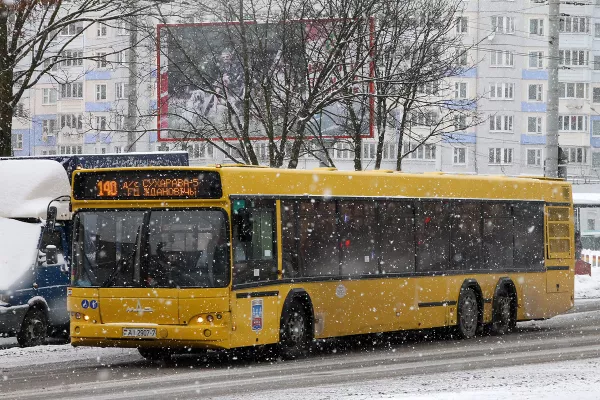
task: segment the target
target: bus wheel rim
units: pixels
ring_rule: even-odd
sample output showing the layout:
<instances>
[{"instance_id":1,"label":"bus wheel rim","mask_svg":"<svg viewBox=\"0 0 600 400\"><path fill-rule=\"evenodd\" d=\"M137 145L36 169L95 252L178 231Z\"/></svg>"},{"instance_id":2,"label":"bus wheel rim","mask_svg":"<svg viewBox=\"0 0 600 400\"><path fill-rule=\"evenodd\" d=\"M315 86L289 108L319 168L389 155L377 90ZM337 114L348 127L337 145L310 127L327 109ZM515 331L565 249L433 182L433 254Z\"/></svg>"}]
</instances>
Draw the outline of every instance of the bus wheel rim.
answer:
<instances>
[{"instance_id":1,"label":"bus wheel rim","mask_svg":"<svg viewBox=\"0 0 600 400\"><path fill-rule=\"evenodd\" d=\"M296 343L300 343L303 339L305 331L305 325L303 316L299 313L295 313L290 319L288 325L289 335L291 342Z\"/></svg>"},{"instance_id":2,"label":"bus wheel rim","mask_svg":"<svg viewBox=\"0 0 600 400\"><path fill-rule=\"evenodd\" d=\"M468 296L463 303L461 310L461 323L464 328L466 332L472 332L476 329L477 319L477 313L475 300L470 296Z\"/></svg>"}]
</instances>

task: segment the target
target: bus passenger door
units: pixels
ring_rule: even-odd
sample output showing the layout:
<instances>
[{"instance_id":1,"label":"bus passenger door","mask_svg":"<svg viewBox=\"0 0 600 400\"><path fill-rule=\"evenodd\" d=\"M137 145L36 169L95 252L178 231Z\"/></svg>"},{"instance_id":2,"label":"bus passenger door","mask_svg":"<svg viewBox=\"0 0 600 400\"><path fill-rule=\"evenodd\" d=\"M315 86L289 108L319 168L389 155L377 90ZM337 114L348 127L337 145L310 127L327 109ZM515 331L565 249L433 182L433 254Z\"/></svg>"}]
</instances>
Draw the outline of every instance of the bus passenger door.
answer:
<instances>
[{"instance_id":1,"label":"bus passenger door","mask_svg":"<svg viewBox=\"0 0 600 400\"><path fill-rule=\"evenodd\" d=\"M232 346L243 346L273 343L278 342L279 328L279 315L278 311L281 294L275 284L279 276L278 268L277 233L276 213L277 207L275 200L240 198L232 200L232 248L233 266L232 275L234 291L231 298L233 328L237 333L232 336Z\"/></svg>"}]
</instances>

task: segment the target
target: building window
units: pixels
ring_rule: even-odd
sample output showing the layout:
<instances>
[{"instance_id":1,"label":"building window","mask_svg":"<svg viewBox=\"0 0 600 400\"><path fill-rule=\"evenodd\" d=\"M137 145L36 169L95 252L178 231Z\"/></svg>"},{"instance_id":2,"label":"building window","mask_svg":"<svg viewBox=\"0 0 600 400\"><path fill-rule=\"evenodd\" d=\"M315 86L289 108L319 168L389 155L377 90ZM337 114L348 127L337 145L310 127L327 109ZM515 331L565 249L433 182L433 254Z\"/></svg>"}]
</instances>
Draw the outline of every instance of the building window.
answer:
<instances>
[{"instance_id":1,"label":"building window","mask_svg":"<svg viewBox=\"0 0 600 400\"><path fill-rule=\"evenodd\" d=\"M439 83L438 81L435 81L431 82L427 82L422 84L418 86L417 91L417 92L421 94L432 95L438 95L439 93Z\"/></svg>"},{"instance_id":2,"label":"building window","mask_svg":"<svg viewBox=\"0 0 600 400\"><path fill-rule=\"evenodd\" d=\"M18 117L22 117L20 118L26 117L25 108L24 104L20 102L18 102L13 111L13 116Z\"/></svg>"},{"instance_id":3,"label":"building window","mask_svg":"<svg viewBox=\"0 0 600 400\"><path fill-rule=\"evenodd\" d=\"M351 144L347 142L339 142L335 145L334 150L335 150L334 154L335 158L340 159L353 159L354 157L354 152L351 148Z\"/></svg>"},{"instance_id":4,"label":"building window","mask_svg":"<svg viewBox=\"0 0 600 400\"><path fill-rule=\"evenodd\" d=\"M129 94L129 90L128 85L127 83L116 83L115 86L116 99L127 99Z\"/></svg>"},{"instance_id":5,"label":"building window","mask_svg":"<svg viewBox=\"0 0 600 400\"><path fill-rule=\"evenodd\" d=\"M543 100L542 95L543 97L543 85L541 84L532 84L528 85L528 100L531 101L541 101Z\"/></svg>"},{"instance_id":6,"label":"building window","mask_svg":"<svg viewBox=\"0 0 600 400\"><path fill-rule=\"evenodd\" d=\"M527 149L526 152L526 161L528 166L538 166L538 167L542 165L542 150L540 149Z\"/></svg>"},{"instance_id":7,"label":"building window","mask_svg":"<svg viewBox=\"0 0 600 400\"><path fill-rule=\"evenodd\" d=\"M61 66L64 67L79 66L83 66L83 50L64 50L61 54Z\"/></svg>"},{"instance_id":8,"label":"building window","mask_svg":"<svg viewBox=\"0 0 600 400\"><path fill-rule=\"evenodd\" d=\"M596 87L598 88L593 88L593 102L596 103L600 103L600 87Z\"/></svg>"},{"instance_id":9,"label":"building window","mask_svg":"<svg viewBox=\"0 0 600 400\"><path fill-rule=\"evenodd\" d=\"M105 84L96 84L95 89L96 87L96 100L106 100L107 97L106 90L107 85Z\"/></svg>"},{"instance_id":10,"label":"building window","mask_svg":"<svg viewBox=\"0 0 600 400\"><path fill-rule=\"evenodd\" d=\"M600 56L594 56L593 63L593 69L596 70L600 70Z\"/></svg>"},{"instance_id":11,"label":"building window","mask_svg":"<svg viewBox=\"0 0 600 400\"><path fill-rule=\"evenodd\" d=\"M62 36L73 36L82 32L83 30L83 23L82 21L80 22L75 22L65 26L61 29L60 34Z\"/></svg>"},{"instance_id":12,"label":"building window","mask_svg":"<svg viewBox=\"0 0 600 400\"><path fill-rule=\"evenodd\" d=\"M529 68L538 69L544 68L543 67L543 54L545 54L541 51L532 51L534 52L529 52Z\"/></svg>"},{"instance_id":13,"label":"building window","mask_svg":"<svg viewBox=\"0 0 600 400\"><path fill-rule=\"evenodd\" d=\"M589 83L567 83L559 82L559 97L562 99L573 99L577 98L581 99L585 99L589 98Z\"/></svg>"},{"instance_id":14,"label":"building window","mask_svg":"<svg viewBox=\"0 0 600 400\"><path fill-rule=\"evenodd\" d=\"M50 88L44 88L43 91L43 97L42 104L45 105L51 105L56 104L57 98L57 93L56 89Z\"/></svg>"},{"instance_id":15,"label":"building window","mask_svg":"<svg viewBox=\"0 0 600 400\"><path fill-rule=\"evenodd\" d=\"M600 152L596 152L592 153L592 167L596 168L600 168Z\"/></svg>"},{"instance_id":16,"label":"building window","mask_svg":"<svg viewBox=\"0 0 600 400\"><path fill-rule=\"evenodd\" d=\"M106 130L107 128L107 120L106 116L97 116L95 117L96 125L96 130Z\"/></svg>"},{"instance_id":17,"label":"building window","mask_svg":"<svg viewBox=\"0 0 600 400\"><path fill-rule=\"evenodd\" d=\"M97 68L105 68L107 67L107 63L106 52L96 52L95 58L96 57Z\"/></svg>"},{"instance_id":18,"label":"building window","mask_svg":"<svg viewBox=\"0 0 600 400\"><path fill-rule=\"evenodd\" d=\"M538 18L532 18L531 20L530 18L529 33L532 35L538 35L543 36L544 34L544 19Z\"/></svg>"},{"instance_id":19,"label":"building window","mask_svg":"<svg viewBox=\"0 0 600 400\"><path fill-rule=\"evenodd\" d=\"M513 116L505 115L491 115L490 118L490 131L495 132L513 132Z\"/></svg>"},{"instance_id":20,"label":"building window","mask_svg":"<svg viewBox=\"0 0 600 400\"><path fill-rule=\"evenodd\" d=\"M559 115L559 130L566 131L587 131L588 127L588 116L576 115Z\"/></svg>"},{"instance_id":21,"label":"building window","mask_svg":"<svg viewBox=\"0 0 600 400\"><path fill-rule=\"evenodd\" d=\"M455 147L453 150L453 164L456 165L465 165L466 163L466 148L464 147Z\"/></svg>"},{"instance_id":22,"label":"building window","mask_svg":"<svg viewBox=\"0 0 600 400\"><path fill-rule=\"evenodd\" d=\"M467 83L465 82L455 82L454 85L454 99L466 99L467 97Z\"/></svg>"},{"instance_id":23,"label":"building window","mask_svg":"<svg viewBox=\"0 0 600 400\"><path fill-rule=\"evenodd\" d=\"M83 129L83 119L82 115L68 114L61 114L60 117L60 129L64 128Z\"/></svg>"},{"instance_id":24,"label":"building window","mask_svg":"<svg viewBox=\"0 0 600 400\"><path fill-rule=\"evenodd\" d=\"M384 143L383 150L382 159L387 160L396 160L397 158L396 144L394 143Z\"/></svg>"},{"instance_id":25,"label":"building window","mask_svg":"<svg viewBox=\"0 0 600 400\"><path fill-rule=\"evenodd\" d=\"M588 65L589 55L589 51L581 50L559 50L559 65L564 66L584 66Z\"/></svg>"},{"instance_id":26,"label":"building window","mask_svg":"<svg viewBox=\"0 0 600 400\"><path fill-rule=\"evenodd\" d=\"M600 120L596 120L592 121L592 136L596 136L600 137Z\"/></svg>"},{"instance_id":27,"label":"building window","mask_svg":"<svg viewBox=\"0 0 600 400\"><path fill-rule=\"evenodd\" d=\"M512 164L512 160L513 148L489 148L489 164L505 165Z\"/></svg>"},{"instance_id":28,"label":"building window","mask_svg":"<svg viewBox=\"0 0 600 400\"><path fill-rule=\"evenodd\" d=\"M118 52L115 54L115 62L119 64L123 64L127 62L128 60L128 52L127 50L123 50Z\"/></svg>"},{"instance_id":29,"label":"building window","mask_svg":"<svg viewBox=\"0 0 600 400\"><path fill-rule=\"evenodd\" d=\"M13 150L23 150L23 134L14 134L13 137L14 141L13 146Z\"/></svg>"},{"instance_id":30,"label":"building window","mask_svg":"<svg viewBox=\"0 0 600 400\"><path fill-rule=\"evenodd\" d=\"M129 32L127 28L127 24L126 21L122 20L117 20L116 23L116 34L119 36L125 36L129 34Z\"/></svg>"},{"instance_id":31,"label":"building window","mask_svg":"<svg viewBox=\"0 0 600 400\"><path fill-rule=\"evenodd\" d=\"M97 23L97 37L106 37L108 29L107 30L107 25L106 25L102 23Z\"/></svg>"},{"instance_id":32,"label":"building window","mask_svg":"<svg viewBox=\"0 0 600 400\"><path fill-rule=\"evenodd\" d=\"M468 53L467 49L459 47L457 50L456 57L456 64L459 66L467 66L468 64Z\"/></svg>"},{"instance_id":33,"label":"building window","mask_svg":"<svg viewBox=\"0 0 600 400\"><path fill-rule=\"evenodd\" d=\"M57 120L53 119L48 119L50 120L43 120L42 123L42 135L45 137L49 137L54 136L54 135L56 131Z\"/></svg>"},{"instance_id":34,"label":"building window","mask_svg":"<svg viewBox=\"0 0 600 400\"><path fill-rule=\"evenodd\" d=\"M538 134L542 133L542 117L533 117L531 116L527 118L527 132L530 133L534 133Z\"/></svg>"},{"instance_id":35,"label":"building window","mask_svg":"<svg viewBox=\"0 0 600 400\"><path fill-rule=\"evenodd\" d=\"M582 147L566 147L562 149L564 149L566 153L569 163L578 164L585 164L587 161L587 153L586 148Z\"/></svg>"},{"instance_id":36,"label":"building window","mask_svg":"<svg viewBox=\"0 0 600 400\"><path fill-rule=\"evenodd\" d=\"M363 156L362 154L363 159L375 159L376 157L376 143L362 142L363 148Z\"/></svg>"},{"instance_id":37,"label":"building window","mask_svg":"<svg viewBox=\"0 0 600 400\"><path fill-rule=\"evenodd\" d=\"M79 82L69 83L61 84L60 87L61 95L61 99L76 98L83 98L83 83Z\"/></svg>"},{"instance_id":38,"label":"building window","mask_svg":"<svg viewBox=\"0 0 600 400\"><path fill-rule=\"evenodd\" d=\"M57 58L59 57L54 56L52 57L50 57L44 60L44 69L46 69L52 71L57 71L58 69L58 65Z\"/></svg>"},{"instance_id":39,"label":"building window","mask_svg":"<svg viewBox=\"0 0 600 400\"><path fill-rule=\"evenodd\" d=\"M491 83L490 86L490 99L503 100L512 100L514 97L514 83Z\"/></svg>"},{"instance_id":40,"label":"building window","mask_svg":"<svg viewBox=\"0 0 600 400\"><path fill-rule=\"evenodd\" d=\"M466 130L468 126L467 123L467 117L464 115L455 115L454 118L454 129L457 131L462 131Z\"/></svg>"},{"instance_id":41,"label":"building window","mask_svg":"<svg viewBox=\"0 0 600 400\"><path fill-rule=\"evenodd\" d=\"M589 17L577 16L561 16L559 24L559 31L562 33L589 33L590 23Z\"/></svg>"},{"instance_id":42,"label":"building window","mask_svg":"<svg viewBox=\"0 0 600 400\"><path fill-rule=\"evenodd\" d=\"M438 115L435 111L427 110L418 110L410 113L410 122L415 125L422 126L432 126L436 124L439 120Z\"/></svg>"},{"instance_id":43,"label":"building window","mask_svg":"<svg viewBox=\"0 0 600 400\"><path fill-rule=\"evenodd\" d=\"M457 17L456 20L456 32L459 33L468 33L468 17Z\"/></svg>"},{"instance_id":44,"label":"building window","mask_svg":"<svg viewBox=\"0 0 600 400\"><path fill-rule=\"evenodd\" d=\"M492 16L491 19L492 31L500 33L515 33L515 24L514 17L498 16Z\"/></svg>"},{"instance_id":45,"label":"building window","mask_svg":"<svg viewBox=\"0 0 600 400\"><path fill-rule=\"evenodd\" d=\"M490 61L491 66L499 66L510 67L514 66L514 53L511 51L496 50L492 50L491 55L491 63Z\"/></svg>"},{"instance_id":46,"label":"building window","mask_svg":"<svg viewBox=\"0 0 600 400\"><path fill-rule=\"evenodd\" d=\"M414 142L404 142L403 146L406 157L410 159L421 160L436 160L436 144L425 144Z\"/></svg>"}]
</instances>

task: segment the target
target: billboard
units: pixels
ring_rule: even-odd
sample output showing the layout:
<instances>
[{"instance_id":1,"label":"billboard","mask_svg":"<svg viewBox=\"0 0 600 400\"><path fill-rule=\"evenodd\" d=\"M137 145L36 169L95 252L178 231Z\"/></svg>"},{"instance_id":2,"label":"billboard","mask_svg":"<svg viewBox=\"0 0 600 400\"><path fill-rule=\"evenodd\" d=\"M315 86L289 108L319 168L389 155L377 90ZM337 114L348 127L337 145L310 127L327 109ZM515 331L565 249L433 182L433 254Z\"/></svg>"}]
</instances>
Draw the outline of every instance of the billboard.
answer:
<instances>
[{"instance_id":1,"label":"billboard","mask_svg":"<svg viewBox=\"0 0 600 400\"><path fill-rule=\"evenodd\" d=\"M374 72L369 57L371 37L357 34L355 40L349 40L332 68L332 55L341 48L334 43L340 20L305 20L274 23L249 23L162 24L158 26L158 141L203 140L207 138L237 139L244 126L252 139L266 139L266 124L275 136L286 122L299 117L298 112L307 104L316 105L307 124L308 134L323 137L348 137L348 115L359 116L361 136L369 137L373 136L373 84L370 80ZM368 33L372 31L372 24L363 23Z\"/></svg>"}]
</instances>

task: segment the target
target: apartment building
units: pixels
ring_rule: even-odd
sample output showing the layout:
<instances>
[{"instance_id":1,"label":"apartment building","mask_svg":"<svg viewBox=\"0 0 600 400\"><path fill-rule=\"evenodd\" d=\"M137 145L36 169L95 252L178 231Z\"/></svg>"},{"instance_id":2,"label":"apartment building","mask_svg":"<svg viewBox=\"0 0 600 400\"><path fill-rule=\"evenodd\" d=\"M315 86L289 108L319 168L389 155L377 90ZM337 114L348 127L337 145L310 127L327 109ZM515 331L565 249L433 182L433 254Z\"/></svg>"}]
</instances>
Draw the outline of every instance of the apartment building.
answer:
<instances>
[{"instance_id":1,"label":"apartment building","mask_svg":"<svg viewBox=\"0 0 600 400\"><path fill-rule=\"evenodd\" d=\"M157 148L155 132L140 134L133 139L128 136L125 127L129 90L129 62L128 58L129 32L121 21L107 24L96 23L71 42L62 54L65 60L51 69L51 75L44 76L34 88L27 91L21 100L13 118L13 147L15 156L30 155L80 154L85 153L99 154L126 152L130 147L138 151L148 151ZM140 45L136 50L139 54L138 72L139 76L148 78L138 81L138 109L148 127L155 126L155 119L151 117L156 107L155 78L155 65L147 61L153 59L153 53L148 59L148 49ZM61 30L57 40L71 40L76 33L83 30L83 22L70 24Z\"/></svg>"},{"instance_id":2,"label":"apartment building","mask_svg":"<svg viewBox=\"0 0 600 400\"><path fill-rule=\"evenodd\" d=\"M456 19L456 32L469 49L464 58L464 72L450 79L448 97L458 100L478 98L476 109L483 123L473 126L465 120L458 123L466 129L433 139L403 160L403 170L411 172L434 171L480 174L543 175L546 139L546 110L548 83L548 4L539 0L464 0L464 13ZM126 151L131 141L124 128L124 116L127 106L129 70L127 64L128 31L118 24L98 25L88 30L69 47L74 59L57 68L56 74L78 78L62 85L49 77L40 82L23 100L13 122L13 142L16 155L119 152ZM559 142L568 158L568 174L572 179L600 179L600 0L587 0L561 5L562 20L560 24L560 91ZM228 161L222 152L203 142L184 143L157 143L155 132L136 138L136 152L188 148L193 164ZM156 109L155 56L149 47L139 58L148 78L139 84L138 109L151 113ZM348 143L340 142L332 146L330 155L339 169L352 169L354 154ZM393 131L384 147L382 168L394 169L399 145ZM376 143L374 139L364 139L362 147L363 168L374 168ZM265 141L256 141L255 147L260 160L266 163L268 151ZM299 166L309 168L320 165L318 160L308 155L301 159ZM148 118L143 122L150 131L156 126L155 118ZM60 34L67 37L81 27L68 27ZM77 59L77 55L98 56L96 60ZM405 150L415 145L409 141L404 142Z\"/></svg>"}]
</instances>

